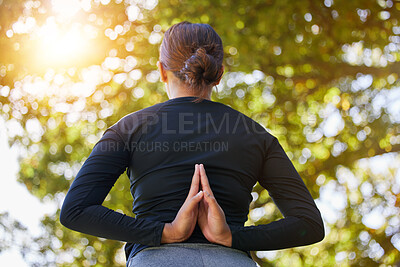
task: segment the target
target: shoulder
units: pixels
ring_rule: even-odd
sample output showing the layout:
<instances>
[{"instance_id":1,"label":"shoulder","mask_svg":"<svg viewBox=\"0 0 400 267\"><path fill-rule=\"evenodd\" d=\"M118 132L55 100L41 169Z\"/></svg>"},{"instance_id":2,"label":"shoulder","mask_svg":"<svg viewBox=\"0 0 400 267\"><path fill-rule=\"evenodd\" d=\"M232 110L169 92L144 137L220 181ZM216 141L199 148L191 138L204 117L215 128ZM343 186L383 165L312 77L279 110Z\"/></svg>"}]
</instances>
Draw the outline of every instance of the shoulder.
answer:
<instances>
[{"instance_id":1,"label":"shoulder","mask_svg":"<svg viewBox=\"0 0 400 267\"><path fill-rule=\"evenodd\" d=\"M249 116L235 109L230 106L220 102L215 102L219 104L220 112L229 117L233 130L231 131L236 132L240 128L245 128L242 130L251 135L253 139L259 141L266 151L274 142L277 142L277 138L272 134L268 128L255 120Z\"/></svg>"},{"instance_id":2,"label":"shoulder","mask_svg":"<svg viewBox=\"0 0 400 267\"><path fill-rule=\"evenodd\" d=\"M229 112L229 114L232 114L234 122L235 121L237 121L237 125L239 123L244 123L246 127L250 127L248 128L254 133L258 135L264 135L269 138L273 137L268 131L268 129L264 126L249 116L229 106L222 103L219 104L223 105L225 110Z\"/></svg>"},{"instance_id":3,"label":"shoulder","mask_svg":"<svg viewBox=\"0 0 400 267\"><path fill-rule=\"evenodd\" d=\"M115 132L119 134L126 141L130 136L136 132L146 123L155 119L159 110L165 105L165 101L134 112L128 114L119 119L119 120L106 129L106 131L110 130Z\"/></svg>"}]
</instances>

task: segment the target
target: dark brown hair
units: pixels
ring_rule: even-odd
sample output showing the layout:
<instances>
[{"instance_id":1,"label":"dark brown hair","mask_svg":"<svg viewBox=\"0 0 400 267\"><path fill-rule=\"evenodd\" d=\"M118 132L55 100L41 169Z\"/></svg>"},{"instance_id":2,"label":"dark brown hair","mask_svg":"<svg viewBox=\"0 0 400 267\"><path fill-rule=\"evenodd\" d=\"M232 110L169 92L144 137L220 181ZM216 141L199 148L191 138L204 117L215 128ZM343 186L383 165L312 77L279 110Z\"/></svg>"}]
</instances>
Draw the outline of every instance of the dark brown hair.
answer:
<instances>
[{"instance_id":1,"label":"dark brown hair","mask_svg":"<svg viewBox=\"0 0 400 267\"><path fill-rule=\"evenodd\" d=\"M223 73L222 64L224 55L222 41L218 34L214 30L211 26L207 24L191 23L187 21L183 21L172 26L166 31L160 49L160 61L165 69L173 72L175 76L186 83L193 93L203 98L207 95L212 88L211 84L219 80Z\"/></svg>"}]
</instances>

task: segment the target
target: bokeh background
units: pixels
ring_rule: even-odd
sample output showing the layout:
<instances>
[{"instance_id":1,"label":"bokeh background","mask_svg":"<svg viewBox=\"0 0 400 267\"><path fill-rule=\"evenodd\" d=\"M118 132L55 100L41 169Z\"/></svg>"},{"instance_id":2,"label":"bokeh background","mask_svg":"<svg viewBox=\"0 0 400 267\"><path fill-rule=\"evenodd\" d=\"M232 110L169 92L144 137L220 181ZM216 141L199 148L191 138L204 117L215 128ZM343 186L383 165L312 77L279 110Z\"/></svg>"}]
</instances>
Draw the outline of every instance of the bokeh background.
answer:
<instances>
[{"instance_id":1,"label":"bokeh background","mask_svg":"<svg viewBox=\"0 0 400 267\"><path fill-rule=\"evenodd\" d=\"M42 0L38 1L0 0L0 157L1 161L0 222L0 266L124 266L123 243L82 234L63 228L58 221L59 209L66 192L79 169L106 128L125 115L168 99L156 67L159 46L164 33L171 25L184 20L212 25L223 40L225 74L212 99L223 102L253 118L277 137L311 192L321 210L326 226L326 238L321 242L310 246L274 251L252 252L253 258L262 266L400 266L400 170L400 2L393 0L226 0ZM282 217L265 190L258 185L254 189L247 226L268 223ZM106 206L132 216L128 178L123 173L105 201Z\"/></svg>"}]
</instances>

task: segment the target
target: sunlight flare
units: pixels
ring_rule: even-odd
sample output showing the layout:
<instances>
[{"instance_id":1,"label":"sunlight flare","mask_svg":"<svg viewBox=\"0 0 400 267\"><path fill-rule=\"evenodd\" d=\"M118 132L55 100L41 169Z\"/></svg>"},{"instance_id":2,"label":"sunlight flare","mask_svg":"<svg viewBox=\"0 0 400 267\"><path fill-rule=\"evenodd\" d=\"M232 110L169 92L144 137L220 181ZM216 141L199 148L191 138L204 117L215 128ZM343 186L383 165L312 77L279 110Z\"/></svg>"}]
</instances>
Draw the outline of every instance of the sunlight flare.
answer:
<instances>
[{"instance_id":1,"label":"sunlight flare","mask_svg":"<svg viewBox=\"0 0 400 267\"><path fill-rule=\"evenodd\" d=\"M54 67L65 66L81 61L85 59L85 54L89 53L90 45L89 47L90 40L87 35L85 35L80 24L73 24L69 29L60 29L60 26L55 23L55 21L50 19L46 24L41 27L38 33L38 40L36 52L38 59L42 64L52 66Z\"/></svg>"}]
</instances>

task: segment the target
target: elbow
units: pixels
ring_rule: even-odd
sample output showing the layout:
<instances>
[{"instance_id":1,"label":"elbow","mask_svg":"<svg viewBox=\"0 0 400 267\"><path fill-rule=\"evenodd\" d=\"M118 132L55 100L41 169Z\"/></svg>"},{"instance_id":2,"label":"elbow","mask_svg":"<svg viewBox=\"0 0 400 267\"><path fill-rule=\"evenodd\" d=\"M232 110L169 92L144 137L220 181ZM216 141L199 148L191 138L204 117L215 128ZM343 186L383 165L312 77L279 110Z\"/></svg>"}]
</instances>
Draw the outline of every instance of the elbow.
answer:
<instances>
[{"instance_id":1,"label":"elbow","mask_svg":"<svg viewBox=\"0 0 400 267\"><path fill-rule=\"evenodd\" d=\"M74 206L70 205L64 201L63 205L61 209L59 219L61 224L65 227L71 229L73 228L73 214L76 214L76 209Z\"/></svg>"},{"instance_id":2,"label":"elbow","mask_svg":"<svg viewBox=\"0 0 400 267\"><path fill-rule=\"evenodd\" d=\"M325 229L324 224L322 218L320 218L320 221L319 228L318 228L316 236L317 236L317 241L315 242L321 242L325 237Z\"/></svg>"},{"instance_id":3,"label":"elbow","mask_svg":"<svg viewBox=\"0 0 400 267\"><path fill-rule=\"evenodd\" d=\"M321 227L318 227L318 228L315 232L314 242L312 243L317 243L322 241L325 237L325 230L323 225L322 223Z\"/></svg>"},{"instance_id":4,"label":"elbow","mask_svg":"<svg viewBox=\"0 0 400 267\"><path fill-rule=\"evenodd\" d=\"M68 209L67 208L63 206L61 209L59 219L61 224L65 227L69 228L70 222L71 221L69 215Z\"/></svg>"},{"instance_id":5,"label":"elbow","mask_svg":"<svg viewBox=\"0 0 400 267\"><path fill-rule=\"evenodd\" d=\"M315 222L314 221L312 226L313 230L312 243L317 243L322 241L325 237L325 229L323 221L321 216L319 216L318 223Z\"/></svg>"},{"instance_id":6,"label":"elbow","mask_svg":"<svg viewBox=\"0 0 400 267\"><path fill-rule=\"evenodd\" d=\"M309 245L320 242L325 238L325 230L323 221L321 217L319 217L317 221L316 218L312 219L308 218L307 219L303 218L303 235L306 241L305 240L306 245Z\"/></svg>"}]
</instances>

